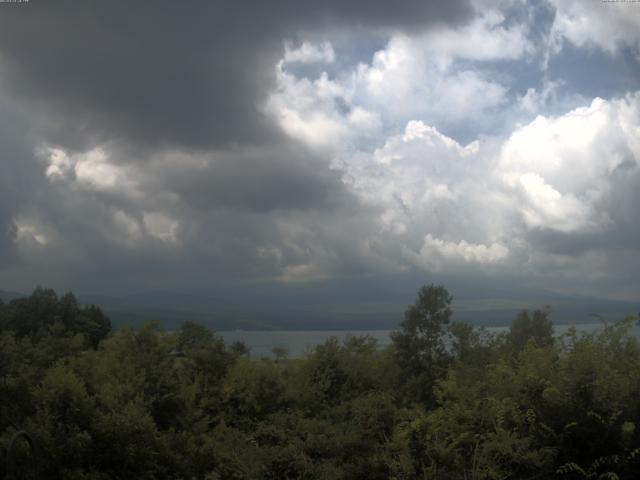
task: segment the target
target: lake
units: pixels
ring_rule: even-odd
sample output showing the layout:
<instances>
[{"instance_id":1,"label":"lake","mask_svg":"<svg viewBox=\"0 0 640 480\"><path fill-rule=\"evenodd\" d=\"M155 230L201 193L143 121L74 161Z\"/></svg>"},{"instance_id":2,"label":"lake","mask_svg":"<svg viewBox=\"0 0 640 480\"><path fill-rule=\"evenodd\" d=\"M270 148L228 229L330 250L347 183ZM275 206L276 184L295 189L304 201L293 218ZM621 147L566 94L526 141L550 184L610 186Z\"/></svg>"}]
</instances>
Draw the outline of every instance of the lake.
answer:
<instances>
[{"instance_id":1,"label":"lake","mask_svg":"<svg viewBox=\"0 0 640 480\"><path fill-rule=\"evenodd\" d=\"M336 330L301 331L254 331L236 330L232 331L221 331L217 333L228 343L242 340L250 349L251 358L273 357L271 350L275 347L285 347L289 353L289 357L296 358L303 356L314 347L332 337L343 339L350 335L357 336L368 335L376 339L380 346L388 345L391 341L390 336L391 330L354 330L350 331ZM587 324L563 325L553 325L557 336L566 333L571 326L575 326L578 331L588 333L604 328L601 323L585 323ZM486 327L487 331L497 333L507 331L509 327ZM640 337L640 326L634 325L630 332L633 336Z\"/></svg>"}]
</instances>

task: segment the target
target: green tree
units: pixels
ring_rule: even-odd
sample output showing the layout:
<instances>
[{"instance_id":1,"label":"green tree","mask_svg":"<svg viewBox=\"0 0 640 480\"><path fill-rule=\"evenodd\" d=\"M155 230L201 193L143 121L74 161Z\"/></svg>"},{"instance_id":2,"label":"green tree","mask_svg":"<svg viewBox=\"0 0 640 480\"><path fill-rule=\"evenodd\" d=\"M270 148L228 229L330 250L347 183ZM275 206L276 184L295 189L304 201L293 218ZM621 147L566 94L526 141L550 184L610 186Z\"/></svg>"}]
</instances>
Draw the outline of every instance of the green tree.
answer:
<instances>
[{"instance_id":1,"label":"green tree","mask_svg":"<svg viewBox=\"0 0 640 480\"><path fill-rule=\"evenodd\" d=\"M86 336L93 348L97 348L98 344L108 336L112 328L110 320L98 307L91 305L90 306L79 309L75 320L74 331L82 333Z\"/></svg>"},{"instance_id":2,"label":"green tree","mask_svg":"<svg viewBox=\"0 0 640 480\"><path fill-rule=\"evenodd\" d=\"M231 369L226 377L223 392L227 414L228 424L238 427L252 426L252 422L263 419L267 415L285 407L288 401L286 397L286 386L278 368L274 362L266 360L258 361L252 361L248 359L239 359Z\"/></svg>"},{"instance_id":3,"label":"green tree","mask_svg":"<svg viewBox=\"0 0 640 480\"><path fill-rule=\"evenodd\" d=\"M274 356L277 361L281 361L286 360L289 354L289 350L286 346L282 346L276 345L271 350L271 352Z\"/></svg>"},{"instance_id":4,"label":"green tree","mask_svg":"<svg viewBox=\"0 0 640 480\"><path fill-rule=\"evenodd\" d=\"M554 337L553 324L549 318L550 310L544 309L542 310L536 310L531 314L526 310L522 311L513 321L507 338L508 342L512 347L515 353L521 352L530 340L538 347L544 347L553 345L554 341Z\"/></svg>"},{"instance_id":5,"label":"green tree","mask_svg":"<svg viewBox=\"0 0 640 480\"><path fill-rule=\"evenodd\" d=\"M395 348L396 359L404 375L409 394L417 401L433 405L434 399L432 390L436 380L444 376L448 359L448 355L444 340L445 326L449 323L452 312L451 307L452 297L444 286L426 285L419 290L417 299L414 305L409 306L400 325L402 330L391 333L391 337Z\"/></svg>"},{"instance_id":6,"label":"green tree","mask_svg":"<svg viewBox=\"0 0 640 480\"><path fill-rule=\"evenodd\" d=\"M250 349L244 341L237 340L239 341L235 341L228 347L233 356L240 357L250 357Z\"/></svg>"}]
</instances>

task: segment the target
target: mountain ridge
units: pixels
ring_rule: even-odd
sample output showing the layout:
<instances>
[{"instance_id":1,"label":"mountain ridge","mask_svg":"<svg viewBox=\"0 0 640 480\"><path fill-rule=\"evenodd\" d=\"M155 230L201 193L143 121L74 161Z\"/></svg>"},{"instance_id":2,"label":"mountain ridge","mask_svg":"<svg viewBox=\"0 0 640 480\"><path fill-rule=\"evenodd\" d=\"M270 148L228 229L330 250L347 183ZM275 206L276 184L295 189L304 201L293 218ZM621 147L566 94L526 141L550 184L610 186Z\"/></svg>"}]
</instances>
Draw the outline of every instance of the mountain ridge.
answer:
<instances>
[{"instance_id":1,"label":"mountain ridge","mask_svg":"<svg viewBox=\"0 0 640 480\"><path fill-rule=\"evenodd\" d=\"M413 294L399 294L393 291L384 296L384 289L379 287L368 296L365 291L355 292L351 298L343 292L333 295L333 285L315 285L307 285L302 288L263 289L256 285L222 289L210 294L152 290L122 295L76 294L81 304L96 304L109 316L116 327L127 325L137 326L153 320L165 328L176 328L186 320L202 323L216 330L355 330L392 329L397 327L407 306L414 301ZM477 326L506 326L522 310L550 307L552 320L558 324L612 322L638 312L637 302L606 299L574 294L565 294L534 289L518 291L480 291L462 292L457 288L458 292L454 291L453 321L466 321ZM0 290L0 296L5 302L27 295L17 292ZM496 297L480 296L496 292Z\"/></svg>"}]
</instances>

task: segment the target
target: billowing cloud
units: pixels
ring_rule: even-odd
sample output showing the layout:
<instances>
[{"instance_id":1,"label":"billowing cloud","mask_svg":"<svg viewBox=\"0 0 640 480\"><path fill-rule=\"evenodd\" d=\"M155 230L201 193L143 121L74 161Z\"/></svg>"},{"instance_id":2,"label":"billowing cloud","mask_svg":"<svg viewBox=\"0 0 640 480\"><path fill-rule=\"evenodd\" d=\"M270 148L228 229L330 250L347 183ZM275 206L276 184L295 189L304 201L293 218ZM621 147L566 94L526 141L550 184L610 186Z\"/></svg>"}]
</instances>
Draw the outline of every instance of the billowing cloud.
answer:
<instances>
[{"instance_id":1,"label":"billowing cloud","mask_svg":"<svg viewBox=\"0 0 640 480\"><path fill-rule=\"evenodd\" d=\"M515 131L503 146L499 166L505 182L520 194L521 210L527 226L532 229L548 229L567 233L574 232L600 232L615 228L614 216L620 215L611 209L610 196L625 183L637 175L640 146L637 126L640 119L640 95L636 94L625 98L608 102L601 99L595 99L590 106L579 108L557 118L539 117L531 123Z\"/></svg>"},{"instance_id":2,"label":"billowing cloud","mask_svg":"<svg viewBox=\"0 0 640 480\"><path fill-rule=\"evenodd\" d=\"M476 142L464 146L421 122L409 121L403 134L390 137L382 147L373 151L344 155L336 165L344 171L344 180L364 201L377 209L377 231L371 235L379 244L402 245L404 257L420 267L433 271L472 272L480 265L487 271L501 270L539 276L550 267L549 262L563 266L565 276L585 273L572 262L580 252L598 261L590 266L604 275L602 257L615 257L622 251L637 251L640 229L633 218L638 215L640 176L640 131L637 127L640 113L640 94L610 101L596 99L589 106L576 109L558 117L540 117L518 128L502 142Z\"/></svg>"},{"instance_id":3,"label":"billowing cloud","mask_svg":"<svg viewBox=\"0 0 640 480\"><path fill-rule=\"evenodd\" d=\"M507 104L509 97L504 79L491 70L472 68L465 62L476 61L482 64L519 59L527 56L533 47L527 39L523 28L505 26L506 19L493 10L489 10L468 25L460 28L434 28L423 34L409 36L398 34L391 37L385 47L375 52L370 61L355 64L333 76L324 70L315 78L299 76L289 69L286 55L276 68L276 88L266 103L265 113L276 120L287 134L314 147L324 147L347 143L359 143L379 138L382 132L410 120L418 120L469 136L470 132L478 133L478 129L490 131L501 121L494 115ZM310 52L319 52L328 45L302 44Z\"/></svg>"}]
</instances>

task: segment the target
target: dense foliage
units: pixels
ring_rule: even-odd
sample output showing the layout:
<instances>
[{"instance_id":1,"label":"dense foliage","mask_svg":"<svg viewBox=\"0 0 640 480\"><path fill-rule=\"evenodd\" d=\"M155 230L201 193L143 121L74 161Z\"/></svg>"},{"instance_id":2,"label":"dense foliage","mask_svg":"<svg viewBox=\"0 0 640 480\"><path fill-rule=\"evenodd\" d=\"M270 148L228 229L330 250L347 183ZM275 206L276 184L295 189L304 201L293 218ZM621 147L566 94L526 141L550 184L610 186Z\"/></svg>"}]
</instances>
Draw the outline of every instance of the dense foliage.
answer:
<instances>
[{"instance_id":1,"label":"dense foliage","mask_svg":"<svg viewBox=\"0 0 640 480\"><path fill-rule=\"evenodd\" d=\"M421 288L415 305L409 307L391 346L382 349L368 336L329 340L301 359L287 359L285 351L277 352L276 359L251 359L242 344L228 345L206 328L189 322L176 332L163 332L152 324L136 330L124 328L111 333L108 319L96 307L80 307L71 293L59 298L51 290L37 289L31 297L0 305L0 459L11 449L10 461L0 467L0 478L103 479L519 479L632 479L640 473L640 344L629 334L632 318L593 334L571 333L555 339L548 311L521 312L507 334L492 335L462 323L451 323L451 297L443 287L430 286Z\"/></svg>"}]
</instances>

